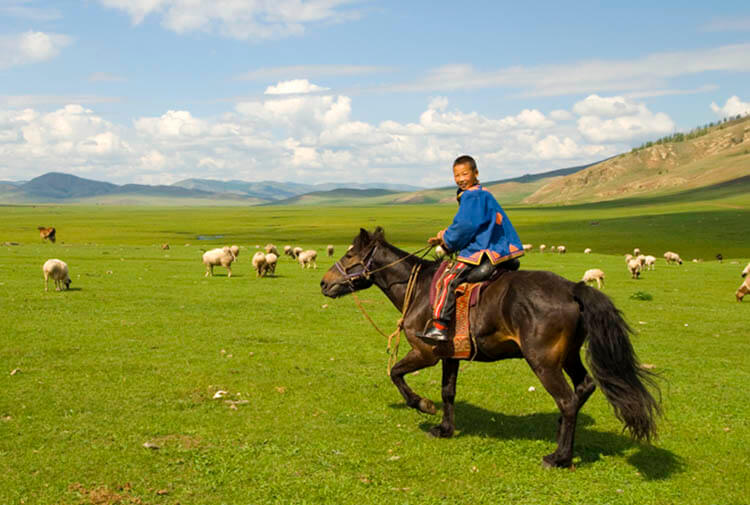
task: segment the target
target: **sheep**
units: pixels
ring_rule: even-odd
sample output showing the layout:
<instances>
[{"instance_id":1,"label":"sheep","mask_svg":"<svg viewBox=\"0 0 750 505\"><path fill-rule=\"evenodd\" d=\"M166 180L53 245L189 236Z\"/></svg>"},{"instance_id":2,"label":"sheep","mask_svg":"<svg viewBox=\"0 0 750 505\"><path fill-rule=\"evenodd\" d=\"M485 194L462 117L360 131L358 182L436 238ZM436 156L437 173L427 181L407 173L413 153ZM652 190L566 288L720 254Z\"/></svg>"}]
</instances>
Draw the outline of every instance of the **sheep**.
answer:
<instances>
[{"instance_id":1,"label":"sheep","mask_svg":"<svg viewBox=\"0 0 750 505\"><path fill-rule=\"evenodd\" d=\"M230 278L232 274L231 269L231 264L236 258L230 247L227 246L210 250L204 253L202 257L203 262L206 266L206 273L204 277L213 276L213 267L220 265L226 268L228 272L227 278Z\"/></svg>"},{"instance_id":2,"label":"sheep","mask_svg":"<svg viewBox=\"0 0 750 505\"><path fill-rule=\"evenodd\" d=\"M303 249L300 247L294 247L292 250L292 257L296 260L298 260L299 254L303 252Z\"/></svg>"},{"instance_id":3,"label":"sheep","mask_svg":"<svg viewBox=\"0 0 750 505\"><path fill-rule=\"evenodd\" d=\"M588 269L584 274L582 280L588 284L588 283L596 281L597 282L597 286L600 290L604 282L605 275L603 271L599 269Z\"/></svg>"},{"instance_id":4,"label":"sheep","mask_svg":"<svg viewBox=\"0 0 750 505\"><path fill-rule=\"evenodd\" d=\"M566 246L562 245L561 245L557 247L557 252L560 254L565 254L566 252Z\"/></svg>"},{"instance_id":5,"label":"sheep","mask_svg":"<svg viewBox=\"0 0 750 505\"><path fill-rule=\"evenodd\" d=\"M526 252L530 252L533 247L533 245L531 244L523 244L523 250Z\"/></svg>"},{"instance_id":6,"label":"sheep","mask_svg":"<svg viewBox=\"0 0 750 505\"><path fill-rule=\"evenodd\" d=\"M625 254L625 263L627 264L633 259L633 255L629 254Z\"/></svg>"},{"instance_id":7,"label":"sheep","mask_svg":"<svg viewBox=\"0 0 750 505\"><path fill-rule=\"evenodd\" d=\"M633 279L637 279L639 277L641 270L641 263L637 258L633 258L628 262L627 267L631 274Z\"/></svg>"},{"instance_id":8,"label":"sheep","mask_svg":"<svg viewBox=\"0 0 750 505\"><path fill-rule=\"evenodd\" d=\"M334 246L330 244L327 247L327 254L329 258L334 256Z\"/></svg>"},{"instance_id":9,"label":"sheep","mask_svg":"<svg viewBox=\"0 0 750 505\"><path fill-rule=\"evenodd\" d=\"M238 258L240 250L239 246L235 245L231 245L230 249L235 258L235 261L238 261L237 256Z\"/></svg>"},{"instance_id":10,"label":"sheep","mask_svg":"<svg viewBox=\"0 0 750 505\"><path fill-rule=\"evenodd\" d=\"M269 243L265 245L264 249L266 254L274 254L278 257L279 256L279 252L275 245L271 243Z\"/></svg>"},{"instance_id":11,"label":"sheep","mask_svg":"<svg viewBox=\"0 0 750 505\"><path fill-rule=\"evenodd\" d=\"M735 294L737 302L742 302L745 294L750 293L750 277L746 277L742 284L740 285Z\"/></svg>"},{"instance_id":12,"label":"sheep","mask_svg":"<svg viewBox=\"0 0 750 505\"><path fill-rule=\"evenodd\" d=\"M546 249L546 245L545 244L541 244L539 247L539 251L540 253L544 253L545 249Z\"/></svg>"},{"instance_id":13,"label":"sheep","mask_svg":"<svg viewBox=\"0 0 750 505\"><path fill-rule=\"evenodd\" d=\"M302 268L308 268L312 265L314 269L317 269L316 259L317 257L317 251L313 250L307 250L299 253L297 257L299 263Z\"/></svg>"},{"instance_id":14,"label":"sheep","mask_svg":"<svg viewBox=\"0 0 750 505\"><path fill-rule=\"evenodd\" d=\"M265 254L266 271L271 273L275 275L275 270L277 263L278 257L279 256L273 253Z\"/></svg>"},{"instance_id":15,"label":"sheep","mask_svg":"<svg viewBox=\"0 0 750 505\"><path fill-rule=\"evenodd\" d=\"M592 250L591 248L587 248L585 249L584 250L584 254L589 254L593 251Z\"/></svg>"},{"instance_id":16,"label":"sheep","mask_svg":"<svg viewBox=\"0 0 750 505\"><path fill-rule=\"evenodd\" d=\"M48 281L49 277L52 277L55 283L56 291L61 291L64 284L64 289L68 289L72 281L69 276L69 271L66 263L58 259L48 259L43 266L43 272L45 284L45 291L48 291Z\"/></svg>"},{"instance_id":17,"label":"sheep","mask_svg":"<svg viewBox=\"0 0 750 505\"><path fill-rule=\"evenodd\" d=\"M750 273L750 263L748 263L748 264L744 269L741 274L741 275L743 278L749 275Z\"/></svg>"},{"instance_id":18,"label":"sheep","mask_svg":"<svg viewBox=\"0 0 750 505\"><path fill-rule=\"evenodd\" d=\"M664 253L664 257L668 265L669 264L675 262L681 265L683 262L679 255L676 253L669 251L668 251Z\"/></svg>"},{"instance_id":19,"label":"sheep","mask_svg":"<svg viewBox=\"0 0 750 505\"><path fill-rule=\"evenodd\" d=\"M645 261L646 259L645 255L640 254L635 258L640 262L641 266L642 271L643 270L645 265Z\"/></svg>"},{"instance_id":20,"label":"sheep","mask_svg":"<svg viewBox=\"0 0 750 505\"><path fill-rule=\"evenodd\" d=\"M646 255L645 258L645 266L646 266L648 270L653 270L655 269L655 265L656 259L654 256L650 255Z\"/></svg>"},{"instance_id":21,"label":"sheep","mask_svg":"<svg viewBox=\"0 0 750 505\"><path fill-rule=\"evenodd\" d=\"M263 252L259 251L255 253L252 259L253 266L256 271L256 277L263 277L266 272L266 256Z\"/></svg>"},{"instance_id":22,"label":"sheep","mask_svg":"<svg viewBox=\"0 0 750 505\"><path fill-rule=\"evenodd\" d=\"M641 255L641 251L640 249L636 247L633 252L633 256L637 257L637 256Z\"/></svg>"},{"instance_id":23,"label":"sheep","mask_svg":"<svg viewBox=\"0 0 750 505\"><path fill-rule=\"evenodd\" d=\"M164 250L169 250L170 248L169 244L167 243L163 243L165 244L161 244L161 249Z\"/></svg>"}]
</instances>

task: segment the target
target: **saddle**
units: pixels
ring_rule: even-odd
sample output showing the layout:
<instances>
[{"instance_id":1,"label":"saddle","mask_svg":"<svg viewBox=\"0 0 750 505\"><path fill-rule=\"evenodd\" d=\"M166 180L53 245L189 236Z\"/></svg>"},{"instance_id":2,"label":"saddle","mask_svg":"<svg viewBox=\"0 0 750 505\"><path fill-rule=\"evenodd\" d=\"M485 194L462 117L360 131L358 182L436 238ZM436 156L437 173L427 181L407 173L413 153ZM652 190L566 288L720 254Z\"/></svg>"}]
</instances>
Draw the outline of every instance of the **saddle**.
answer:
<instances>
[{"instance_id":1,"label":"saddle","mask_svg":"<svg viewBox=\"0 0 750 505\"><path fill-rule=\"evenodd\" d=\"M453 336L451 345L440 345L436 350L439 356L460 359L469 359L472 354L472 346L470 322L470 314L471 308L478 304L482 290L501 276L504 272L517 269L520 264L516 260L517 264L498 267L489 263L484 263L472 271L467 277L470 282L462 283L456 287L456 306L455 315L448 330ZM443 261L434 275L430 287L430 305L434 306L437 293L437 286L439 280L451 265L451 261ZM474 279L485 279L480 281L474 281Z\"/></svg>"}]
</instances>

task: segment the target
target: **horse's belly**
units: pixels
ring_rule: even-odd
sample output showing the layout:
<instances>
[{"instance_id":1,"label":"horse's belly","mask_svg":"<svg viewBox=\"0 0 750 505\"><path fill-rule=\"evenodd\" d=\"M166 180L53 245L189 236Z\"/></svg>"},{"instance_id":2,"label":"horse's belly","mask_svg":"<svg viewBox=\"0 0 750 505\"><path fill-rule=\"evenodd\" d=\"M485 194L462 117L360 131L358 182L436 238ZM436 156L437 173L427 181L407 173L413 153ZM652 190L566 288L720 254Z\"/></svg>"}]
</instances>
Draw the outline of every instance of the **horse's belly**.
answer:
<instances>
[{"instance_id":1,"label":"horse's belly","mask_svg":"<svg viewBox=\"0 0 750 505\"><path fill-rule=\"evenodd\" d=\"M519 338L515 335L504 335L499 332L494 334L477 338L477 343L480 353L477 359L483 361L492 361L511 358L519 358L523 357L519 343ZM483 359L478 359L481 355Z\"/></svg>"}]
</instances>

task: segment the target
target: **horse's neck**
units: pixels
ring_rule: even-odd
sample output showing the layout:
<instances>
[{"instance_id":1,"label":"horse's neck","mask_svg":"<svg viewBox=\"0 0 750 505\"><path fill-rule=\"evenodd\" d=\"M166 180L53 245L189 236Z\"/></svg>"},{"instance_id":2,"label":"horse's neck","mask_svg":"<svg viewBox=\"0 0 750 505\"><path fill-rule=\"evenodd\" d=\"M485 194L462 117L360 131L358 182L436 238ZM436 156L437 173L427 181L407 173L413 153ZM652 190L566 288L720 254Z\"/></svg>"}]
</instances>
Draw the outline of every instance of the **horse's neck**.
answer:
<instances>
[{"instance_id":1,"label":"horse's neck","mask_svg":"<svg viewBox=\"0 0 750 505\"><path fill-rule=\"evenodd\" d=\"M384 246L381 260L379 265L373 265L373 269L383 268L383 270L373 275L373 281L389 299L399 311L403 311L408 281L412 271L417 264L422 263L419 276L420 283L427 279L431 279L431 275L427 270L431 271L430 264L414 256L403 259L410 254L391 246ZM420 290L419 286L415 286L414 290L417 294ZM388 267L389 263L394 266Z\"/></svg>"}]
</instances>

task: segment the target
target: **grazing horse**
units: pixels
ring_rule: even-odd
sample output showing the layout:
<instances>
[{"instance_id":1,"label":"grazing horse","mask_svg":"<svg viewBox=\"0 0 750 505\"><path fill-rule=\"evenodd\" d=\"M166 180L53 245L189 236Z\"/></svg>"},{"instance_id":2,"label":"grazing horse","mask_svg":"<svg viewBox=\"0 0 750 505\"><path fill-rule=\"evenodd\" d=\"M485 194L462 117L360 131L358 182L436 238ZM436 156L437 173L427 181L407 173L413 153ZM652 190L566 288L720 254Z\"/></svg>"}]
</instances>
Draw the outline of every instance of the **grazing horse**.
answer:
<instances>
[{"instance_id":1,"label":"grazing horse","mask_svg":"<svg viewBox=\"0 0 750 505\"><path fill-rule=\"evenodd\" d=\"M55 235L56 231L54 227L50 227L48 228L39 226L38 229L40 233L40 238L43 240L50 240L54 244L56 239Z\"/></svg>"},{"instance_id":2,"label":"grazing horse","mask_svg":"<svg viewBox=\"0 0 750 505\"><path fill-rule=\"evenodd\" d=\"M630 329L620 312L606 295L582 282L575 283L547 271L507 271L486 287L470 315L471 332L476 346L474 361L489 362L510 358L524 358L556 403L561 413L557 430L557 449L543 458L543 465L551 467L569 467L572 463L577 414L598 384L620 420L635 439L650 439L656 435L655 419L660 412L660 405L645 386L656 387L651 373L640 367L629 339ZM403 319L403 328L412 349L390 370L391 379L409 406L425 413L433 414L437 411L431 401L416 394L405 382L404 375L443 362L442 383L443 421L429 431L435 437L451 437L454 432L454 403L459 360L445 357L447 349L424 342L417 337L430 321L431 309L428 294L431 280L439 263L424 260L398 249L387 242L382 229L378 228L372 234L363 229L353 242L351 249L325 273L320 283L323 295L334 298L377 285L400 311L407 302L409 308ZM587 358L594 377L589 375L580 358L580 349L588 338ZM412 272L417 272L413 284L414 299L409 302L405 297ZM573 389L565 379L563 371L571 378Z\"/></svg>"}]
</instances>

